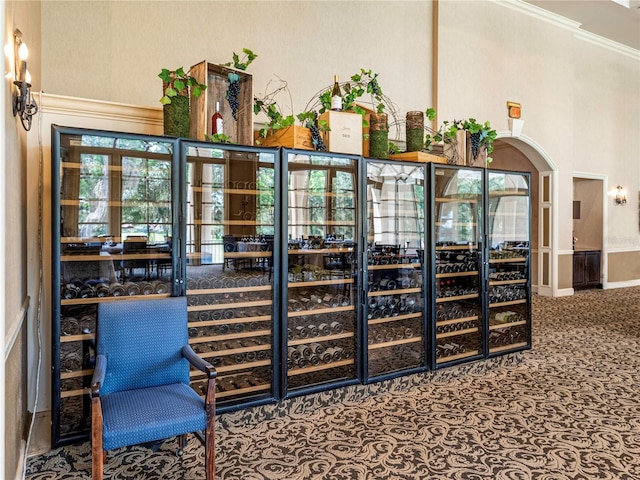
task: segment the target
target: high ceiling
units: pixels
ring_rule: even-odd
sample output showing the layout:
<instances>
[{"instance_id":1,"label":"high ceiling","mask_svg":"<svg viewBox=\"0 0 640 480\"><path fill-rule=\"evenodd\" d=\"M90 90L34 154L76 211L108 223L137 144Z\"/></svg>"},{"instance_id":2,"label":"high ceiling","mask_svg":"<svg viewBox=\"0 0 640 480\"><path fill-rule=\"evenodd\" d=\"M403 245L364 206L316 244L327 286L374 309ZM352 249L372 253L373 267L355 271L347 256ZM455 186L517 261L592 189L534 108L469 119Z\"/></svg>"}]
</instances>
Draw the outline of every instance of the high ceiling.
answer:
<instances>
[{"instance_id":1,"label":"high ceiling","mask_svg":"<svg viewBox=\"0 0 640 480\"><path fill-rule=\"evenodd\" d=\"M618 0L619 2L612 0L526 0L526 2L577 22L581 24L580 29L606 38L640 51L640 0ZM629 9L619 3L629 3Z\"/></svg>"}]
</instances>

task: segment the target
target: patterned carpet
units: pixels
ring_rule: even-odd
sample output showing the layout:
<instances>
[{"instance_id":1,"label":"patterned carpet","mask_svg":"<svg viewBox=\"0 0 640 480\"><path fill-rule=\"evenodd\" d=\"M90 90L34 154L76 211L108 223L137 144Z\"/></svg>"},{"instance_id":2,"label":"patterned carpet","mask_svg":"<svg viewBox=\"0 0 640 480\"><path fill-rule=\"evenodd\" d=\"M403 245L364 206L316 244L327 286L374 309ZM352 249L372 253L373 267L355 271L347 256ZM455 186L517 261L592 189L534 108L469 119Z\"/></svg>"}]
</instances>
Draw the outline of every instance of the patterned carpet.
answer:
<instances>
[{"instance_id":1,"label":"patterned carpet","mask_svg":"<svg viewBox=\"0 0 640 480\"><path fill-rule=\"evenodd\" d=\"M217 443L217 478L225 480L349 480L397 479L522 480L605 479L640 480L640 287L634 288L577 292L573 297L555 298L534 297L534 348L526 352L370 386L300 398L274 406L222 415L219 419ZM199 441L191 439L182 459L175 457L176 442L168 441L155 453L140 446L110 452L104 479L204 479L204 451ZM86 444L61 448L29 459L26 479L90 479L90 445Z\"/></svg>"}]
</instances>

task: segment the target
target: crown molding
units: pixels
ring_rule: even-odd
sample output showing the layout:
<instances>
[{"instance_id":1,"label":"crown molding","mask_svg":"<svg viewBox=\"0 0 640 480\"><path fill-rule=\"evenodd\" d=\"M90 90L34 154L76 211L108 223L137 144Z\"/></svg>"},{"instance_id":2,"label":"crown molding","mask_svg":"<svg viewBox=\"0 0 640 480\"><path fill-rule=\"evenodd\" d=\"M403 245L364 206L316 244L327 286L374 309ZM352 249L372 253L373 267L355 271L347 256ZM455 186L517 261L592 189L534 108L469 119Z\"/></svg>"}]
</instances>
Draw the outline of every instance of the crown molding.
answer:
<instances>
[{"instance_id":1,"label":"crown molding","mask_svg":"<svg viewBox=\"0 0 640 480\"><path fill-rule=\"evenodd\" d=\"M131 122L136 123L158 125L163 126L163 116L162 107L139 106L98 100L41 93L40 93L39 103L42 113L47 113L88 117Z\"/></svg>"},{"instance_id":2,"label":"crown molding","mask_svg":"<svg viewBox=\"0 0 640 480\"><path fill-rule=\"evenodd\" d=\"M585 31L580 29L581 23L574 21L562 16L548 11L522 0L488 0L496 4L549 23L573 33L575 38L601 47L640 61L640 51L590 32Z\"/></svg>"}]
</instances>

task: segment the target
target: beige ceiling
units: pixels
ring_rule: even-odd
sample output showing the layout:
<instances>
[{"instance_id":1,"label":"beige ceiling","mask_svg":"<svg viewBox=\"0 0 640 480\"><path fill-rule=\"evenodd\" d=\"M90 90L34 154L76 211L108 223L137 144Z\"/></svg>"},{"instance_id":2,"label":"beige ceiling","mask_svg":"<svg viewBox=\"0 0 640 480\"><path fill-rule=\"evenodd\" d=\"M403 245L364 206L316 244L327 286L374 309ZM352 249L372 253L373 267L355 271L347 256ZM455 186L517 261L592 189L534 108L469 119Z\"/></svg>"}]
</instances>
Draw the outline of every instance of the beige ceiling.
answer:
<instances>
[{"instance_id":1,"label":"beige ceiling","mask_svg":"<svg viewBox=\"0 0 640 480\"><path fill-rule=\"evenodd\" d=\"M581 24L580 28L585 31L590 32L640 51L640 0L629 0L630 8L621 5L612 0L526 0L526 2L577 22Z\"/></svg>"}]
</instances>

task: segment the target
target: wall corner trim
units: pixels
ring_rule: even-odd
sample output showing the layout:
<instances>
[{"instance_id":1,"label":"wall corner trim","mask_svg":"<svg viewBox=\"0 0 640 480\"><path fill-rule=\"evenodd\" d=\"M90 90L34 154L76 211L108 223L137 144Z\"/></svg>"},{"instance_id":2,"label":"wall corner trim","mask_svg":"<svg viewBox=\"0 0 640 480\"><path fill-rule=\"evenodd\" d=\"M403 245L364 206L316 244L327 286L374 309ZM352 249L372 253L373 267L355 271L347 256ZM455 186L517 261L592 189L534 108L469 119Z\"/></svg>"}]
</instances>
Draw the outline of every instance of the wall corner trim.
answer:
<instances>
[{"instance_id":1,"label":"wall corner trim","mask_svg":"<svg viewBox=\"0 0 640 480\"><path fill-rule=\"evenodd\" d=\"M19 334L26 319L29 305L30 301L30 297L28 295L24 300L22 305L14 322L12 322L11 328L9 332L5 335L5 341L4 362L6 362L10 354L16 340Z\"/></svg>"}]
</instances>

